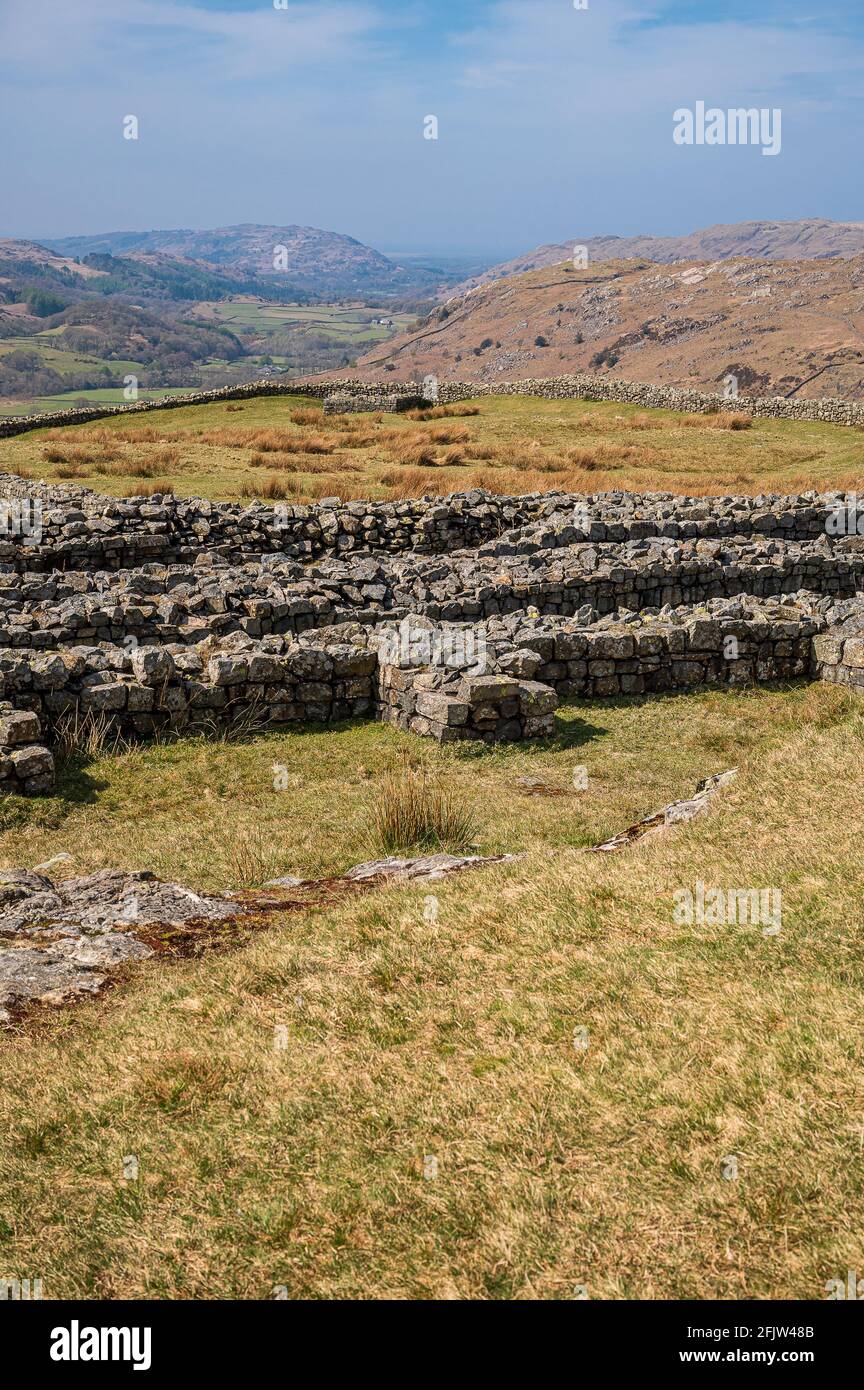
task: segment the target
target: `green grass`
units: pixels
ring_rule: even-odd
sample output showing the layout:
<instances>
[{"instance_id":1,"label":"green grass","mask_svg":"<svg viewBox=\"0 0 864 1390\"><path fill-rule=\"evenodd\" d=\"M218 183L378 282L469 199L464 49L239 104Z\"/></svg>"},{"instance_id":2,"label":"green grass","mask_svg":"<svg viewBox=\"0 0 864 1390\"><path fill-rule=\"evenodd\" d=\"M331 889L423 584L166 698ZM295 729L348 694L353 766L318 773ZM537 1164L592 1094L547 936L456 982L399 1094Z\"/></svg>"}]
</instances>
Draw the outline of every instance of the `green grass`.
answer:
<instances>
[{"instance_id":1,"label":"green grass","mask_svg":"<svg viewBox=\"0 0 864 1390\"><path fill-rule=\"evenodd\" d=\"M34 414L41 411L50 412L74 408L81 400L93 405L120 405L129 404L124 395L124 387L106 387L81 389L52 396L40 397L25 401L19 400L0 400L0 415L10 416ZM181 395L192 392L200 388L171 388L155 387L139 391L139 400L157 400L168 396Z\"/></svg>"},{"instance_id":2,"label":"green grass","mask_svg":"<svg viewBox=\"0 0 864 1390\"><path fill-rule=\"evenodd\" d=\"M554 740L498 750L440 749L376 724L270 735L232 744L191 741L139 750L68 769L57 798L4 807L3 863L30 865L66 849L76 874L110 864L155 870L201 890L232 887L238 862L259 875L335 873L369 854L371 809L384 778L408 756L428 768L477 819L477 851L519 853L513 864L292 913L234 951L143 963L103 999L39 1016L4 1038L0 1091L0 1274L44 1278L45 1297L260 1298L285 1285L293 1297L567 1299L583 1284L592 1298L822 1298L826 1281L860 1264L864 1190L861 1156L862 974L860 839L864 794L854 774L864 743L862 705L833 687L814 686L572 705L560 713ZM745 927L678 927L671 918L675 890L695 883L782 888L784 916L779 938ZM741 774L706 817L616 856L585 856L580 849L692 789L699 778L737 764ZM588 768L587 792L548 799L520 795L520 776L571 788L574 765ZM289 790L273 791L273 763L290 770ZM123 1180L123 1156L140 1158L138 1182ZM738 1157L738 1180L722 1177L730 1154ZM439 899L437 921L423 912L430 891Z\"/></svg>"},{"instance_id":3,"label":"green grass","mask_svg":"<svg viewBox=\"0 0 864 1390\"><path fill-rule=\"evenodd\" d=\"M341 340L364 345L386 340L398 332L406 331L415 321L415 316L371 309L363 305L346 306L324 305L277 305L254 301L235 300L198 304L195 309L195 317L213 317L231 327L251 328L262 334L294 327L321 329ZM390 317L393 321L392 329L368 322L370 318Z\"/></svg>"},{"instance_id":4,"label":"green grass","mask_svg":"<svg viewBox=\"0 0 864 1390\"><path fill-rule=\"evenodd\" d=\"M205 389L252 378L263 354L271 357L274 364L297 372L310 371L320 365L314 344L304 349L304 337L311 334L331 348L343 348L350 359L414 325L415 316L390 313L359 304L344 306L305 306L272 304L251 300L200 302L190 309L188 317L194 320L222 324L236 330L249 330L256 341L253 346L248 333L241 333L251 355L233 362L215 359L196 364L195 371L201 376ZM62 328L51 328L31 336L0 339L0 357L16 351L37 351L43 366L66 376L102 366L119 375L147 376L147 368L141 362L108 360L92 354L64 350L53 345ZM100 404L123 403L123 388L98 388L57 395L0 401L0 415L18 415L66 408L81 398ZM289 357L271 349L275 334L293 333L294 353ZM167 394L182 394L187 386L141 389L140 399L155 399ZM371 317L392 317L392 329L366 321ZM338 366L343 365L344 355L340 355Z\"/></svg>"},{"instance_id":5,"label":"green grass","mask_svg":"<svg viewBox=\"0 0 864 1390\"><path fill-rule=\"evenodd\" d=\"M16 351L37 352L43 367L52 369L61 374L70 374L91 367L106 367L113 372L125 374L143 372L144 368L140 362L110 359L91 354L60 349L51 346L51 336L50 331L31 337L19 337L11 339L0 339L0 358Z\"/></svg>"}]
</instances>

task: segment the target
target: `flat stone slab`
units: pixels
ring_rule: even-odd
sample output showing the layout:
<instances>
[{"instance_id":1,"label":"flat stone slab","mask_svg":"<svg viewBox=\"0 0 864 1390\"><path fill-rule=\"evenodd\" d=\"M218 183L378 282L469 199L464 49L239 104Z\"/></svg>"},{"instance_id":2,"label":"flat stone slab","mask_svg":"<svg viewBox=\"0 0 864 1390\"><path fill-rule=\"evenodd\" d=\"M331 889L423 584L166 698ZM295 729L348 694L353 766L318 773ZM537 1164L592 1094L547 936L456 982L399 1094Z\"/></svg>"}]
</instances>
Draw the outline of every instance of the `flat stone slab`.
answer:
<instances>
[{"instance_id":1,"label":"flat stone slab","mask_svg":"<svg viewBox=\"0 0 864 1390\"><path fill-rule=\"evenodd\" d=\"M737 777L737 768L713 775L699 783L693 796L670 804L600 844L586 848L586 853L613 852L623 849L648 835L673 825L689 822L703 813L718 793Z\"/></svg>"},{"instance_id":2,"label":"flat stone slab","mask_svg":"<svg viewBox=\"0 0 864 1390\"><path fill-rule=\"evenodd\" d=\"M106 869L89 876L55 882L43 872L17 869L0 870L0 1023L7 1022L27 1003L61 1004L77 996L99 993L116 967L153 956L153 949L137 937L136 928L233 918L247 910L243 904L198 895L179 885L161 882L151 873Z\"/></svg>"},{"instance_id":3,"label":"flat stone slab","mask_svg":"<svg viewBox=\"0 0 864 1390\"><path fill-rule=\"evenodd\" d=\"M504 855L488 857L476 856L455 856L444 852L412 859L402 859L391 857L358 865L349 871L344 877L350 881L359 881L382 878L404 880L424 879L429 880L439 879L451 873L498 863L511 862L520 857L515 855Z\"/></svg>"},{"instance_id":4,"label":"flat stone slab","mask_svg":"<svg viewBox=\"0 0 864 1390\"><path fill-rule=\"evenodd\" d=\"M23 1007L35 1003L59 1005L81 996L98 994L117 967L154 956L154 949L136 936L136 930L161 926L197 925L240 918L260 908L277 912L280 905L267 890L274 888L300 889L331 888L335 883L372 887L380 881L434 881L461 870L510 861L519 856L459 856L442 853L411 859L390 858L359 864L335 879L307 880L286 876L270 882L262 890L221 897L199 895L181 885L159 881L152 873L105 869L92 875L55 882L40 870L0 869L0 1024L9 1023Z\"/></svg>"},{"instance_id":5,"label":"flat stone slab","mask_svg":"<svg viewBox=\"0 0 864 1390\"><path fill-rule=\"evenodd\" d=\"M220 920L238 915L238 906L219 898L201 896L180 885L162 882L148 871L134 872L106 869L89 876L54 883L44 874L22 870L0 870L0 934L51 935L67 936L71 933L90 935L158 924L177 925L200 919Z\"/></svg>"}]
</instances>

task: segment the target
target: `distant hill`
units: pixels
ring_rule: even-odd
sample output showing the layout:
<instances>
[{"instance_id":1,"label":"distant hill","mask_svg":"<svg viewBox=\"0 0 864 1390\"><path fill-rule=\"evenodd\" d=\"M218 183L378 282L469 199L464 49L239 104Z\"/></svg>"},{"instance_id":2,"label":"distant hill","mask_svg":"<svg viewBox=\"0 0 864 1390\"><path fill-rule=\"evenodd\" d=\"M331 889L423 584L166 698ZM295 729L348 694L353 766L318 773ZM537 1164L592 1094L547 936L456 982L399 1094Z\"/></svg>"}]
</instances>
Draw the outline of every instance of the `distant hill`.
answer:
<instances>
[{"instance_id":1,"label":"distant hill","mask_svg":"<svg viewBox=\"0 0 864 1390\"><path fill-rule=\"evenodd\" d=\"M591 371L639 381L716 390L728 374L737 376L740 390L752 394L796 394L864 399L864 256L807 261L736 259L666 265L636 261L609 261L578 271L569 262L494 281L438 308L417 329L365 355L348 374L374 381L421 379L432 372L441 379L474 379L486 382Z\"/></svg>"},{"instance_id":2,"label":"distant hill","mask_svg":"<svg viewBox=\"0 0 864 1390\"><path fill-rule=\"evenodd\" d=\"M677 237L665 236L576 236L564 243L542 245L523 255L491 267L480 275L464 280L449 293L458 297L477 285L557 264L573 258L574 245L587 247L588 265L607 260L644 260L661 263L728 259L734 257L749 257L762 259L807 260L852 257L864 253L864 222L838 222L814 218L788 222L758 221L718 225Z\"/></svg>"},{"instance_id":3,"label":"distant hill","mask_svg":"<svg viewBox=\"0 0 864 1390\"><path fill-rule=\"evenodd\" d=\"M210 230L159 230L140 232L119 232L52 239L44 244L63 257L113 256L132 259L159 256L192 262L235 275L254 276L275 284L293 285L320 298L331 298L375 295L429 297L455 277L426 267L396 262L351 237L320 229L293 225L281 227L247 224ZM273 264L278 248L284 248L279 269Z\"/></svg>"},{"instance_id":4,"label":"distant hill","mask_svg":"<svg viewBox=\"0 0 864 1390\"><path fill-rule=\"evenodd\" d=\"M272 299L291 297L300 302L311 297L306 290L286 277L282 280L160 254L135 253L128 257L118 257L108 253L88 253L79 259L32 242L0 238L0 308L19 302L21 291L36 288L52 293L66 304L96 294L152 302L219 300L235 294L253 294Z\"/></svg>"},{"instance_id":5,"label":"distant hill","mask_svg":"<svg viewBox=\"0 0 864 1390\"><path fill-rule=\"evenodd\" d=\"M21 302L21 292L31 288L38 288L66 302L86 293L97 292L101 273L94 268L76 265L72 258L56 253L36 243L15 239L0 239L0 312L5 306Z\"/></svg>"}]
</instances>

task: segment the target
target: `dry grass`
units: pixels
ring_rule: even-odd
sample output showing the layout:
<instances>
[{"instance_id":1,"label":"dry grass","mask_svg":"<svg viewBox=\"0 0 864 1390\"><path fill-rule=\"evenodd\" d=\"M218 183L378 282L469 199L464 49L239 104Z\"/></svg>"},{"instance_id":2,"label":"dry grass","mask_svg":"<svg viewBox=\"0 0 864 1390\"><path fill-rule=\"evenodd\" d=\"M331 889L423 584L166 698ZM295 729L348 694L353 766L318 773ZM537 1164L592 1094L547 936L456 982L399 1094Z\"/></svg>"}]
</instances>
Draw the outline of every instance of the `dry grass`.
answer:
<instances>
[{"instance_id":1,"label":"dry grass","mask_svg":"<svg viewBox=\"0 0 864 1390\"><path fill-rule=\"evenodd\" d=\"M61 768L76 759L94 760L115 755L128 749L128 744L107 715L83 710L77 704L74 709L66 712L58 717L53 726L51 743L56 759Z\"/></svg>"},{"instance_id":2,"label":"dry grass","mask_svg":"<svg viewBox=\"0 0 864 1390\"><path fill-rule=\"evenodd\" d=\"M319 436L302 435L286 430L262 430L233 428L207 431L200 436L201 443L213 447L252 448L260 452L324 454L332 453L336 446L333 441Z\"/></svg>"},{"instance_id":3,"label":"dry grass","mask_svg":"<svg viewBox=\"0 0 864 1390\"><path fill-rule=\"evenodd\" d=\"M432 444L443 445L464 444L470 442L471 435L467 428L458 426L439 426L431 429L428 433L428 439Z\"/></svg>"},{"instance_id":4,"label":"dry grass","mask_svg":"<svg viewBox=\"0 0 864 1390\"><path fill-rule=\"evenodd\" d=\"M454 404L447 406L437 406L412 409L404 413L406 418L417 421L435 420L443 418L478 416L481 412L481 407L477 405L461 404Z\"/></svg>"},{"instance_id":5,"label":"dry grass","mask_svg":"<svg viewBox=\"0 0 864 1390\"><path fill-rule=\"evenodd\" d=\"M517 397L484 398L479 416L473 404L403 414L324 416L319 406L303 399L266 397L244 403L244 425L226 425L223 406L184 407L155 416L108 421L98 427L68 427L5 442L6 465L42 477L70 477L115 495L122 492L122 478L171 474L181 494L236 498L248 495L250 470L262 468L261 457L271 457L270 471L290 471L297 482L297 500L314 500L321 476L315 458L328 461L327 492L341 496L383 498L462 490L486 484L499 493L569 488L590 491L623 488L697 495L839 487L861 490L860 431L817 424L761 420L720 412L690 417L676 412L638 410L613 403L559 402ZM397 469L415 478L417 470L427 470L428 478L410 484L394 476ZM156 450L177 449L160 462Z\"/></svg>"},{"instance_id":6,"label":"dry grass","mask_svg":"<svg viewBox=\"0 0 864 1390\"><path fill-rule=\"evenodd\" d=\"M409 440L402 444L386 451L397 464L415 467L436 467L438 455L431 443L417 443Z\"/></svg>"},{"instance_id":7,"label":"dry grass","mask_svg":"<svg viewBox=\"0 0 864 1390\"><path fill-rule=\"evenodd\" d=\"M411 749L477 818L480 853L518 852L515 863L292 912L235 950L145 963L105 998L39 1017L6 1038L0 1086L0 1261L5 1275L42 1275L46 1298L267 1298L281 1284L296 1298L543 1300L570 1298L579 1284L595 1299L823 1299L825 1281L859 1265L864 1189L860 1136L864 962L860 935L860 837L864 792L855 777L836 780L864 749L861 705L839 690L814 686L577 705L561 714L553 741L497 750L424 747L384 725L268 735L228 746L190 740L100 759L64 778L61 797L14 806L0 843L4 863L30 866L66 850L69 875L116 864L149 869L204 892L281 875L330 875L368 856L369 795ZM716 885L776 885L783 889L783 932L773 939L745 926L680 927L673 919L674 892L699 880ZM690 790L701 776L738 764L739 778L706 817L614 857L583 855L581 849ZM560 801L513 795L522 776L570 786L575 763L588 767L589 791ZM273 761L291 769L290 791L273 791ZM139 1158L138 1181L123 1180L123 1156ZM439 902L436 921L423 910L431 888ZM730 1154L739 1161L736 1181L723 1178Z\"/></svg>"},{"instance_id":8,"label":"dry grass","mask_svg":"<svg viewBox=\"0 0 864 1390\"><path fill-rule=\"evenodd\" d=\"M278 853L278 848L259 826L245 826L230 831L216 849L217 861L223 865L231 882L235 884L238 890L261 887L280 875L284 864Z\"/></svg>"},{"instance_id":9,"label":"dry grass","mask_svg":"<svg viewBox=\"0 0 864 1390\"><path fill-rule=\"evenodd\" d=\"M298 489L296 480L279 477L272 475L265 479L250 479L244 486L243 496L266 500L283 500L291 496L296 496Z\"/></svg>"},{"instance_id":10,"label":"dry grass","mask_svg":"<svg viewBox=\"0 0 864 1390\"><path fill-rule=\"evenodd\" d=\"M685 415L683 423L686 427L717 430L740 431L752 429L754 423L753 418L748 414L741 412L711 412L704 414Z\"/></svg>"},{"instance_id":11,"label":"dry grass","mask_svg":"<svg viewBox=\"0 0 864 1390\"><path fill-rule=\"evenodd\" d=\"M326 497L338 496L344 502L362 500L368 497L369 489L368 481L358 484L345 482L342 476L328 475L324 477L316 477L302 484L303 497L313 501Z\"/></svg>"},{"instance_id":12,"label":"dry grass","mask_svg":"<svg viewBox=\"0 0 864 1390\"><path fill-rule=\"evenodd\" d=\"M125 497L152 496L157 495L173 495L177 492L175 484L171 479L163 478L148 479L149 486L145 488L132 483L122 490L121 495Z\"/></svg>"}]
</instances>

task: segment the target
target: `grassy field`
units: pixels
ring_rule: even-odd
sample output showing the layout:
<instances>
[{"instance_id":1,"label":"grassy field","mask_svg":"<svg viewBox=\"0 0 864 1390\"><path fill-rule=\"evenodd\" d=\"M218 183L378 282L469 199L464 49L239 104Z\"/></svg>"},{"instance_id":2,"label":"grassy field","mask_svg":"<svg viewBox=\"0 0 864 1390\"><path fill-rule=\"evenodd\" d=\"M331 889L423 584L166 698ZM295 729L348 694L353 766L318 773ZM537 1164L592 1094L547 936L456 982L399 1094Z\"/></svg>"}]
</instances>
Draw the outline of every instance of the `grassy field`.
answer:
<instances>
[{"instance_id":1,"label":"grassy field","mask_svg":"<svg viewBox=\"0 0 864 1390\"><path fill-rule=\"evenodd\" d=\"M151 490L156 479L184 496L287 498L306 501L323 496L376 499L441 494L480 485L502 493L557 489L591 492L611 489L660 490L695 495L799 490L844 486L854 490L863 486L862 430L814 423L732 418L744 428L729 428L730 418L639 410L615 404L513 397L484 398L454 406L438 418L366 415L324 418L319 402L288 396L180 408L162 413L28 434L0 445L1 466L40 479L74 479L110 494Z\"/></svg>"},{"instance_id":2,"label":"grassy field","mask_svg":"<svg viewBox=\"0 0 864 1390\"><path fill-rule=\"evenodd\" d=\"M256 334L267 335L289 328L313 328L333 336L334 340L356 346L359 351L407 330L415 321L416 316L391 313L385 310L373 310L361 304L344 306L330 305L283 305L239 298L235 300L196 304L194 314L196 321L211 318L234 329L252 329ZM369 320L390 317L393 326L389 328Z\"/></svg>"},{"instance_id":3,"label":"grassy field","mask_svg":"<svg viewBox=\"0 0 864 1390\"><path fill-rule=\"evenodd\" d=\"M92 354L72 351L54 346L59 330L46 330L36 335L0 340L0 358L15 352L36 352L40 358L42 367L52 368L62 374L70 373L91 367L106 367L119 374L143 372L142 363L131 360L127 361L103 358Z\"/></svg>"},{"instance_id":4,"label":"grassy field","mask_svg":"<svg viewBox=\"0 0 864 1390\"><path fill-rule=\"evenodd\" d=\"M64 851L70 876L104 867L145 868L203 891L257 886L282 873L323 878L380 852L373 825L388 778L419 766L470 818L460 849L520 858L437 883L385 889L293 911L196 958L145 961L97 1001L33 1013L0 1039L0 1277L43 1278L45 1297L249 1298L274 1297L561 1299L824 1298L825 1282L861 1265L864 1218L864 960L860 847L864 705L837 687L795 686L572 704L559 711L554 738L517 747L439 747L377 724L348 725L220 741L185 740L68 762L52 799L0 801L0 864L29 867ZM306 399L272 398L33 433L0 445L1 468L80 480L109 493L160 487L213 496L399 496L469 487L663 488L699 494L860 484L859 431L779 421L721 430L712 421L599 404L484 398L455 415L327 419ZM772 888L782 892L782 932L766 937L758 925L678 925L674 894L699 883L729 889ZM582 851L731 766L740 772L705 817L610 857ZM288 768L288 790L275 790L274 766ZM138 1179L123 1178L126 1156L139 1158Z\"/></svg>"},{"instance_id":5,"label":"grassy field","mask_svg":"<svg viewBox=\"0 0 864 1390\"><path fill-rule=\"evenodd\" d=\"M123 387L107 387L82 389L67 393L30 400L0 400L0 416L14 416L57 411L76 407L79 402L91 405L127 405ZM190 392L200 388L180 388L155 387L139 390L139 400L156 400L171 395L183 395L186 389Z\"/></svg>"},{"instance_id":6,"label":"grassy field","mask_svg":"<svg viewBox=\"0 0 864 1390\"><path fill-rule=\"evenodd\" d=\"M187 317L201 326L227 325L244 340L247 355L234 361L214 359L195 363L193 380L200 376L203 389L254 379L265 362L289 370L289 374L301 375L327 366L342 367L376 344L407 330L416 320L412 315L391 313L359 304L310 306L273 304L251 299L195 303ZM147 367L140 362L115 360L56 347L63 327L44 329L30 337L0 338L0 358L14 352L37 352L42 368L50 368L66 377L95 368L107 368L120 379L129 374L147 380ZM99 404L123 403L123 388L108 385L28 399L0 399L0 415L16 415L67 408L82 398ZM140 399L154 399L195 387L141 388ZM391 327L372 321L381 318L391 318Z\"/></svg>"},{"instance_id":7,"label":"grassy field","mask_svg":"<svg viewBox=\"0 0 864 1390\"><path fill-rule=\"evenodd\" d=\"M297 376L324 370L334 370L349 364L372 347L406 331L416 323L416 316L374 309L360 303L345 305L296 305L272 304L253 299L238 298L233 300L196 304L189 316L199 323L218 323L228 327L243 340L250 356L243 361L248 364L255 354ZM230 380L232 374L223 371L222 380ZM380 319L390 319L390 326L380 323Z\"/></svg>"},{"instance_id":8,"label":"grassy field","mask_svg":"<svg viewBox=\"0 0 864 1390\"><path fill-rule=\"evenodd\" d=\"M379 890L334 906L297 910L233 949L192 959L147 961L103 999L35 1016L4 1037L0 1106L0 1275L43 1277L45 1297L266 1298L283 1286L291 1297L541 1299L598 1298L823 1298L825 1281L861 1265L864 1171L860 830L864 792L854 774L864 747L863 707L839 690L822 685L571 705L559 714L556 737L539 745L481 751L440 749L376 725L260 736L240 743L179 742L67 766L57 798L4 807L2 863L28 866L66 850L71 874L109 865L150 868L203 890L263 881L277 873L330 874L374 853L371 815L385 773L416 758L474 814L477 849L519 853L518 861L437 883L438 921L424 919L429 885ZM675 926L674 893L696 883L781 888L784 927L774 938L751 926ZM705 818L611 857L580 850L733 765L741 772ZM550 797L523 795L519 779L530 775L567 792L577 765L588 769L587 791ZM273 763L289 767L289 790L273 791ZM140 1161L137 1181L123 1179L126 1155Z\"/></svg>"}]
</instances>

